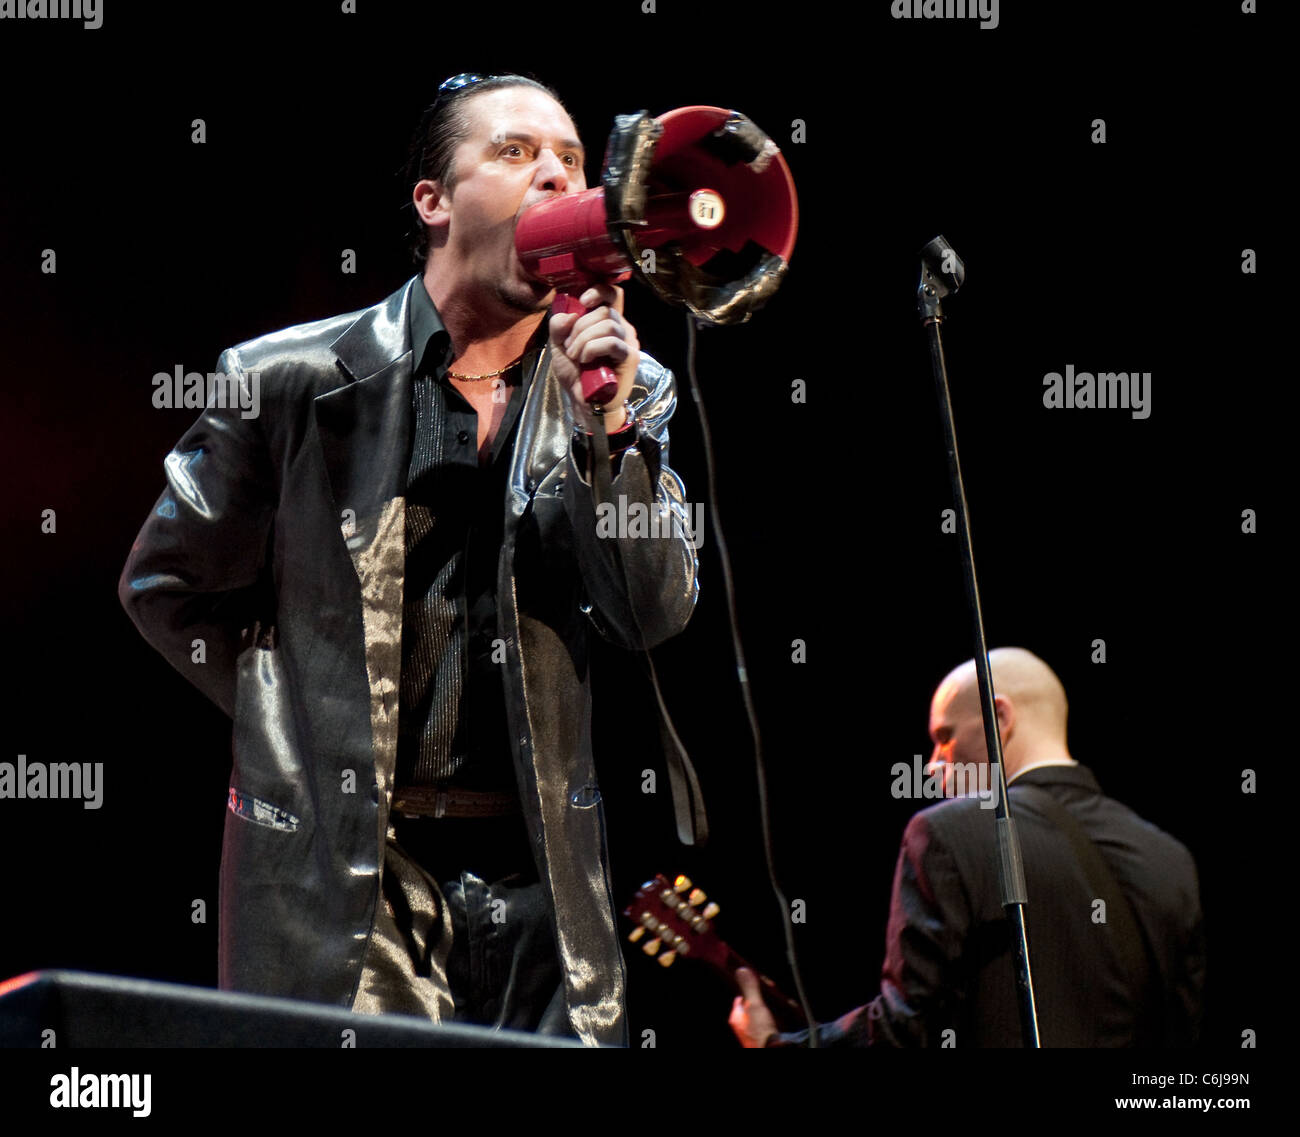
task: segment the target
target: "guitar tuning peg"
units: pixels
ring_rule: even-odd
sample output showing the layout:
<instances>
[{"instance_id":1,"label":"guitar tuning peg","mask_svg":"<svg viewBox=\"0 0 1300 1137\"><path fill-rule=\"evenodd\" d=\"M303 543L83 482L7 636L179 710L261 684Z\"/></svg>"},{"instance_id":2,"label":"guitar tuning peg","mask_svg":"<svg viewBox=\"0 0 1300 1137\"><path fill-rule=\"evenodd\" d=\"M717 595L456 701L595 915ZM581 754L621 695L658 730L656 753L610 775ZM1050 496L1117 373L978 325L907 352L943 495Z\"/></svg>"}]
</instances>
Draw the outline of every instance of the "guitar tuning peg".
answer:
<instances>
[{"instance_id":1,"label":"guitar tuning peg","mask_svg":"<svg viewBox=\"0 0 1300 1137\"><path fill-rule=\"evenodd\" d=\"M704 902L707 898L706 894L699 888L693 888L688 897L689 904L693 907L697 907Z\"/></svg>"},{"instance_id":2,"label":"guitar tuning peg","mask_svg":"<svg viewBox=\"0 0 1300 1137\"><path fill-rule=\"evenodd\" d=\"M661 946L661 940L658 938L653 938L644 944L642 950L648 955L653 956L657 954Z\"/></svg>"},{"instance_id":3,"label":"guitar tuning peg","mask_svg":"<svg viewBox=\"0 0 1300 1137\"><path fill-rule=\"evenodd\" d=\"M714 902L709 902L705 907L702 914L706 920L712 920L720 913L720 906Z\"/></svg>"},{"instance_id":4,"label":"guitar tuning peg","mask_svg":"<svg viewBox=\"0 0 1300 1137\"><path fill-rule=\"evenodd\" d=\"M627 937L629 941L634 943L639 941L643 936L645 932L645 928L642 926L634 927Z\"/></svg>"},{"instance_id":5,"label":"guitar tuning peg","mask_svg":"<svg viewBox=\"0 0 1300 1137\"><path fill-rule=\"evenodd\" d=\"M681 893L691 889L692 883L690 879L684 875L680 875L675 878L674 887L676 892Z\"/></svg>"},{"instance_id":6,"label":"guitar tuning peg","mask_svg":"<svg viewBox=\"0 0 1300 1137\"><path fill-rule=\"evenodd\" d=\"M669 950L658 957L658 962L661 966L668 967L673 963L676 957L677 951Z\"/></svg>"}]
</instances>

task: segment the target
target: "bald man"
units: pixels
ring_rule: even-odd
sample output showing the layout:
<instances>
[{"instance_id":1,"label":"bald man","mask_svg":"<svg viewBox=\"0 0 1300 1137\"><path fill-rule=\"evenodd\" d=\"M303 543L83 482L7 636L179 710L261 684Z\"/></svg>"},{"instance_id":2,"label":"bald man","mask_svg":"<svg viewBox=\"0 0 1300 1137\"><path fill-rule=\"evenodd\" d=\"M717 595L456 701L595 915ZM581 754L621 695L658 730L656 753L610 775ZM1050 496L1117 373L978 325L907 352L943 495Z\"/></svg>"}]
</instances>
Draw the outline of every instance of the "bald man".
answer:
<instances>
[{"instance_id":1,"label":"bald man","mask_svg":"<svg viewBox=\"0 0 1300 1137\"><path fill-rule=\"evenodd\" d=\"M1195 864L1185 846L1102 793L1094 775L1071 757L1066 743L1067 698L1060 680L1042 660L1022 648L1002 648L989 653L1011 808L1021 842L1029 900L1026 916L1041 1041L1049 1047L1188 1046L1198 1037L1204 976L1202 920ZM985 744L974 661L970 659L947 675L933 694L929 725L934 747L926 772L943 783L948 800L917 812L906 828L896 870L880 992L871 1002L820 1028L822 1046L1022 1046L1015 982L1014 944L998 891L994 812L984 791L995 783ZM752 974L744 971L729 1022L744 1047L803 1044L807 1033L779 1035ZM950 797L960 785L970 796Z\"/></svg>"}]
</instances>

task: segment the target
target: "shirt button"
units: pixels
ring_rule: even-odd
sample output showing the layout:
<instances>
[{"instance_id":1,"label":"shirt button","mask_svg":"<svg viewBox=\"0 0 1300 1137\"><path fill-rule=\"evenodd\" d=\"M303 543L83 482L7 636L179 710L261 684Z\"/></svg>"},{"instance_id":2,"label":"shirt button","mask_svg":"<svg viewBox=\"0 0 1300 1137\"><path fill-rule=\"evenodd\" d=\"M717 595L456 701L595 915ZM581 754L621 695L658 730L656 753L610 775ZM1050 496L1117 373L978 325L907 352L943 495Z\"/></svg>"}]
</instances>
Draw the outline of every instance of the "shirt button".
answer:
<instances>
[{"instance_id":1,"label":"shirt button","mask_svg":"<svg viewBox=\"0 0 1300 1137\"><path fill-rule=\"evenodd\" d=\"M462 430L458 432L457 438L459 442L463 444L467 442L469 438L468 432Z\"/></svg>"}]
</instances>

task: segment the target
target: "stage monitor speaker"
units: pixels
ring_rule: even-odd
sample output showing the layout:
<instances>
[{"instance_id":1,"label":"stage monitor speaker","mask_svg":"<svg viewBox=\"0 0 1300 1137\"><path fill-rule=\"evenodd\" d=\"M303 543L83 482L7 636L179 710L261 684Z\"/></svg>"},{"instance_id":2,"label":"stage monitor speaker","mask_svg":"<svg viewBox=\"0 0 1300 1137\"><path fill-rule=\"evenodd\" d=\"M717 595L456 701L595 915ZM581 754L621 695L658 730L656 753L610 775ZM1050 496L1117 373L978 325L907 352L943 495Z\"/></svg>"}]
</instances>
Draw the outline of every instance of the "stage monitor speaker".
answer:
<instances>
[{"instance_id":1,"label":"stage monitor speaker","mask_svg":"<svg viewBox=\"0 0 1300 1137\"><path fill-rule=\"evenodd\" d=\"M355 1046L373 1048L465 1048L582 1047L576 1039L551 1037L458 1024L437 1025L418 1017L399 1015L369 1016L326 1005L268 996L220 991L176 984L71 971L32 972L0 983L0 1047L42 1047L44 1031L53 1030L57 1048L168 1047L342 1047L350 1029Z\"/></svg>"}]
</instances>

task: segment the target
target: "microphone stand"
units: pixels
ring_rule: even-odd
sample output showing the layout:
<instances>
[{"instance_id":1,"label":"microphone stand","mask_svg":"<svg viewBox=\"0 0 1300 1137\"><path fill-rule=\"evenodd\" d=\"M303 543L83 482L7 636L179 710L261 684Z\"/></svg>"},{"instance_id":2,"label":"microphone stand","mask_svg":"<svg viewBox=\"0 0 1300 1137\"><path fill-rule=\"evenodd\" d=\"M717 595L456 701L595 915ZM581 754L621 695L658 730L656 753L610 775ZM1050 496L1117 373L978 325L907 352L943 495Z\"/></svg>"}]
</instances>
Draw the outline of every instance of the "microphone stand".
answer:
<instances>
[{"instance_id":1,"label":"microphone stand","mask_svg":"<svg viewBox=\"0 0 1300 1137\"><path fill-rule=\"evenodd\" d=\"M950 479L961 538L963 575L974 626L976 669L987 751L1000 784L995 813L998 849L998 875L1001 901L1011 923L1016 947L1016 981L1023 1045L1035 1049L1041 1047L1030 964L1024 909L1027 897L1020 846L1009 810L1009 800L973 552L971 529L960 464L940 328L943 318L941 300L960 289L965 277L965 267L942 234L921 249L922 267L917 293L919 313L927 331L933 373L943 421Z\"/></svg>"}]
</instances>

